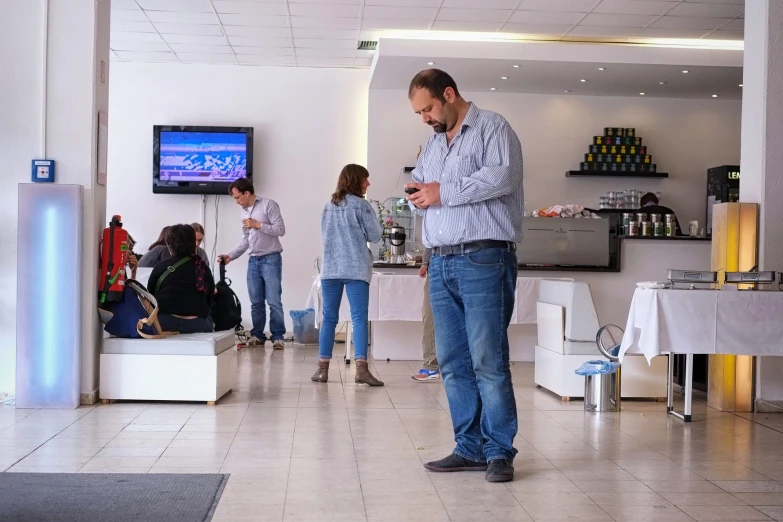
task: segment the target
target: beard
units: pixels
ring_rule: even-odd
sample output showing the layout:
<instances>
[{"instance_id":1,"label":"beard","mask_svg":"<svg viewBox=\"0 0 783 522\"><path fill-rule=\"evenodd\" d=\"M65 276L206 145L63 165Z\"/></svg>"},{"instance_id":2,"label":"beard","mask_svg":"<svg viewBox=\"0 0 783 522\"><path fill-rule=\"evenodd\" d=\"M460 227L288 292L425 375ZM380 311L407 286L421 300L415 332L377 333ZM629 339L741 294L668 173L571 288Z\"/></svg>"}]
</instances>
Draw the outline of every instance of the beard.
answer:
<instances>
[{"instance_id":1,"label":"beard","mask_svg":"<svg viewBox=\"0 0 783 522\"><path fill-rule=\"evenodd\" d=\"M430 125L433 129L435 133L445 133L447 130L447 125L445 122L441 122L439 121L435 120L429 123Z\"/></svg>"}]
</instances>

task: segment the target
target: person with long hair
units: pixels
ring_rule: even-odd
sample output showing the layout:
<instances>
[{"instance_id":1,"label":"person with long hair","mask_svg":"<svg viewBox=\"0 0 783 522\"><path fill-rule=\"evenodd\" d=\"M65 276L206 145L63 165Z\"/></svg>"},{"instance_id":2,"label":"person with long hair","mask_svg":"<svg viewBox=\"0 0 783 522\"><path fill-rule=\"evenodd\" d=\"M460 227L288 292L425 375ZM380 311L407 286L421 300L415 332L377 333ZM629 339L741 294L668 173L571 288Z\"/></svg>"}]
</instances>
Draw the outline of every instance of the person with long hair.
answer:
<instances>
[{"instance_id":1,"label":"person with long hair","mask_svg":"<svg viewBox=\"0 0 783 522\"><path fill-rule=\"evenodd\" d=\"M323 300L323 317L319 339L319 359L317 369L311 380L324 383L328 381L328 372L333 350L335 333L344 288L348 298L353 326L356 368L355 382L372 386L383 386L383 382L374 377L370 371L367 357L368 345L368 320L369 288L372 275L372 256L366 244L381 241L382 228L372 207L364 197L370 184L367 168L349 163L340 173L336 190L322 211L321 228L323 248L323 265L321 277L321 289Z\"/></svg>"},{"instance_id":2,"label":"person with long hair","mask_svg":"<svg viewBox=\"0 0 783 522\"><path fill-rule=\"evenodd\" d=\"M167 259L170 255L166 242L166 237L172 226L167 226L162 229L158 238L155 242L151 244L147 253L143 255L139 262L139 266L146 267L154 267L160 262ZM205 263L209 266L209 259L205 251L201 246L204 239L205 234L203 226L198 223L192 223L190 226L195 230L195 240L196 252Z\"/></svg>"},{"instance_id":3,"label":"person with long hair","mask_svg":"<svg viewBox=\"0 0 783 522\"><path fill-rule=\"evenodd\" d=\"M159 310L158 319L164 331L172 331L184 333L210 332L214 330L214 324L210 316L215 290L214 279L208 266L196 252L196 239L195 230L189 225L173 225L166 234L166 243L170 256L157 264L152 271L148 284L148 289L156 298Z\"/></svg>"}]
</instances>

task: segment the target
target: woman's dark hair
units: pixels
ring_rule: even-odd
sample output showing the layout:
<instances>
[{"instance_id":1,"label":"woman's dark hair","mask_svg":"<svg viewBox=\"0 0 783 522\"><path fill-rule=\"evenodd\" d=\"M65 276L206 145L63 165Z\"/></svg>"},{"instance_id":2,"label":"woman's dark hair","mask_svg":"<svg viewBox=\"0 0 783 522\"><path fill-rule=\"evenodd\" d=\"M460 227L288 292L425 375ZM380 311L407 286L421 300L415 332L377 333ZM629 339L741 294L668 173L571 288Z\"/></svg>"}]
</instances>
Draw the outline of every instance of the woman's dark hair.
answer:
<instances>
[{"instance_id":1,"label":"woman's dark hair","mask_svg":"<svg viewBox=\"0 0 783 522\"><path fill-rule=\"evenodd\" d=\"M425 89L429 92L431 96L443 103L446 101L444 94L446 89L450 87L453 89L455 96L460 96L455 80L447 73L438 69L428 69L420 72L412 79L409 88L409 98L411 98L414 92L419 89Z\"/></svg>"},{"instance_id":2,"label":"woman's dark hair","mask_svg":"<svg viewBox=\"0 0 783 522\"><path fill-rule=\"evenodd\" d=\"M149 251L156 247L162 245L166 245L166 237L168 233L172 226L163 227L157 240L149 246Z\"/></svg>"},{"instance_id":3,"label":"woman's dark hair","mask_svg":"<svg viewBox=\"0 0 783 522\"><path fill-rule=\"evenodd\" d=\"M254 195L254 187L251 181L246 178L239 178L230 184L228 188L228 194L232 196L232 190L235 189L241 194L247 192Z\"/></svg>"},{"instance_id":4,"label":"woman's dark hair","mask_svg":"<svg viewBox=\"0 0 783 522\"><path fill-rule=\"evenodd\" d=\"M363 191L362 187L363 181L369 177L369 173L365 167L354 164L349 164L344 167L341 172L338 179L337 189L332 196L331 202L335 205L339 205L349 193L359 197L363 197Z\"/></svg>"},{"instance_id":5,"label":"woman's dark hair","mask_svg":"<svg viewBox=\"0 0 783 522\"><path fill-rule=\"evenodd\" d=\"M195 230L189 225L179 224L171 227L166 238L166 243L173 256L181 257L195 254L195 241L196 243Z\"/></svg>"}]
</instances>

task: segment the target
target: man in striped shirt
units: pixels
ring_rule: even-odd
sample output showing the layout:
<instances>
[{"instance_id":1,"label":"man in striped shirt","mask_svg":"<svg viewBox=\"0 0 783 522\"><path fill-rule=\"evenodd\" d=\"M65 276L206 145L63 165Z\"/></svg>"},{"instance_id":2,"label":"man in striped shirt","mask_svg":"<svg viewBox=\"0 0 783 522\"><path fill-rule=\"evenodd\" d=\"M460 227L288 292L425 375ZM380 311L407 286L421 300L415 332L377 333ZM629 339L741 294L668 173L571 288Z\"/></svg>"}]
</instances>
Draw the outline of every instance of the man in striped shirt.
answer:
<instances>
[{"instance_id":1,"label":"man in striped shirt","mask_svg":"<svg viewBox=\"0 0 783 522\"><path fill-rule=\"evenodd\" d=\"M441 472L460 471L486 471L486 479L491 482L513 481L514 438L517 432L517 414L510 370L507 330L513 309L517 272L516 243L521 240L521 227L524 205L522 177L523 163L520 141L506 120L498 114L480 109L462 98L453 79L443 71L431 69L416 74L409 87L409 100L413 109L435 132L423 148L413 172L413 183L406 186L409 201L423 218L423 241L433 251L429 269L431 302L435 324L437 356L449 403L456 444L453 453L446 458L425 464L428 470Z\"/></svg>"}]
</instances>

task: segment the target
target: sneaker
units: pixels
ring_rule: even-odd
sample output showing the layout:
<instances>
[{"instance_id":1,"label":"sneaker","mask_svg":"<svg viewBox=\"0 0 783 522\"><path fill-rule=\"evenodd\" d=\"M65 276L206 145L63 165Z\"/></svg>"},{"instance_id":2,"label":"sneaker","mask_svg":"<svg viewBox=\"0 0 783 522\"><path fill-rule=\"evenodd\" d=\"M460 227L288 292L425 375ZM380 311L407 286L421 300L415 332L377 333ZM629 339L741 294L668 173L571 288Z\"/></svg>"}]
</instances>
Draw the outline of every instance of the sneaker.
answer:
<instances>
[{"instance_id":1,"label":"sneaker","mask_svg":"<svg viewBox=\"0 0 783 522\"><path fill-rule=\"evenodd\" d=\"M283 340L277 340L273 341L273 349L276 350L282 350L285 348L285 344Z\"/></svg>"},{"instance_id":2,"label":"sneaker","mask_svg":"<svg viewBox=\"0 0 783 522\"><path fill-rule=\"evenodd\" d=\"M494 459L489 461L489 463L485 478L489 482L508 482L513 480L514 472L513 461L508 459Z\"/></svg>"},{"instance_id":3,"label":"sneaker","mask_svg":"<svg viewBox=\"0 0 783 522\"><path fill-rule=\"evenodd\" d=\"M440 379L440 374L439 370L430 370L423 368L420 371L412 376L412 379L416 381L423 381L421 382L432 380Z\"/></svg>"},{"instance_id":4,"label":"sneaker","mask_svg":"<svg viewBox=\"0 0 783 522\"><path fill-rule=\"evenodd\" d=\"M486 462L480 462L472 461L456 454L452 454L447 457L437 461L425 463L424 466L427 470L435 472L449 472L472 471L486 471L488 467Z\"/></svg>"},{"instance_id":5,"label":"sneaker","mask_svg":"<svg viewBox=\"0 0 783 522\"><path fill-rule=\"evenodd\" d=\"M244 347L262 347L266 344L266 339L260 339L254 336L250 336L250 338L245 342L243 344Z\"/></svg>"}]
</instances>

